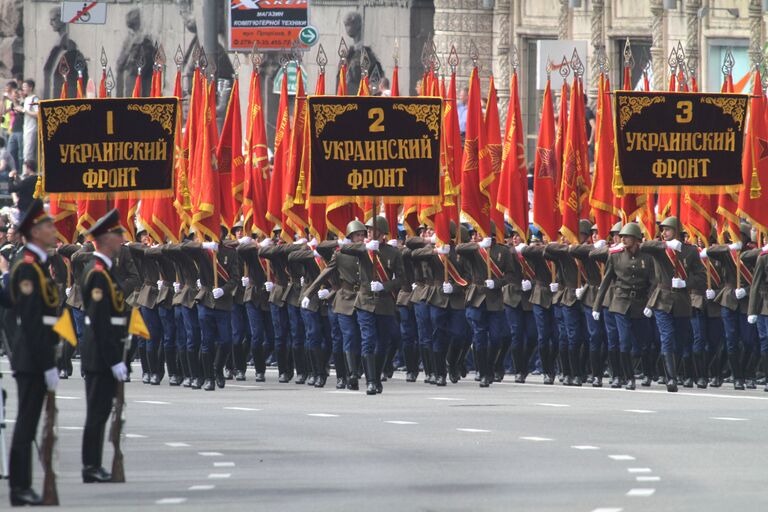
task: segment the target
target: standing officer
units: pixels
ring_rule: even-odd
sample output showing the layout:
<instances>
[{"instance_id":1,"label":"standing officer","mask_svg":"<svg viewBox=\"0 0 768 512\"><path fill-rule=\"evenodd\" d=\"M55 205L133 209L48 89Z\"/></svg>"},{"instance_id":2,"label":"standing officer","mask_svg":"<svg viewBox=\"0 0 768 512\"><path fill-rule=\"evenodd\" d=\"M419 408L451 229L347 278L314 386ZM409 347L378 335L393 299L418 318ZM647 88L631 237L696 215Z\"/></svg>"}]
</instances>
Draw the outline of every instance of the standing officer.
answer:
<instances>
[{"instance_id":1,"label":"standing officer","mask_svg":"<svg viewBox=\"0 0 768 512\"><path fill-rule=\"evenodd\" d=\"M118 210L113 209L93 225L87 234L94 239L95 250L92 260L85 269L82 284L83 299L86 316L81 350L85 379L87 406L86 420L83 435L82 458L82 479L86 483L111 481L111 476L102 466L102 458L105 424L109 418L116 389L116 380L123 381L127 378L127 366L123 361L125 340L127 336L127 311L122 292L116 283L113 272L114 258L119 254L123 239L123 230L119 222Z\"/></svg>"},{"instance_id":2,"label":"standing officer","mask_svg":"<svg viewBox=\"0 0 768 512\"><path fill-rule=\"evenodd\" d=\"M12 338L12 352L11 365L18 390L18 411L11 445L9 470L10 498L11 506L42 505L41 499L32 489L32 447L47 390L55 391L58 383L58 370L56 364L56 347L59 337L51 330L57 319L56 314L59 303L58 291L47 270L48 250L53 249L56 243L56 229L50 217L45 213L42 201L38 200L33 201L21 219L17 229L27 240L10 273L10 295L17 327Z\"/></svg>"},{"instance_id":3,"label":"standing officer","mask_svg":"<svg viewBox=\"0 0 768 512\"><path fill-rule=\"evenodd\" d=\"M647 307L650 311L644 311L644 315L655 317L661 340L663 357L667 376L667 391L677 392L677 366L676 355L682 353L685 346L691 344L691 325L690 320L692 313L691 298L687 288L704 288L706 275L696 247L681 241L681 231L678 219L673 216L666 219L660 224L663 240L652 240L641 243L640 251L653 257L655 264L655 277L656 287L650 295Z\"/></svg>"}]
</instances>

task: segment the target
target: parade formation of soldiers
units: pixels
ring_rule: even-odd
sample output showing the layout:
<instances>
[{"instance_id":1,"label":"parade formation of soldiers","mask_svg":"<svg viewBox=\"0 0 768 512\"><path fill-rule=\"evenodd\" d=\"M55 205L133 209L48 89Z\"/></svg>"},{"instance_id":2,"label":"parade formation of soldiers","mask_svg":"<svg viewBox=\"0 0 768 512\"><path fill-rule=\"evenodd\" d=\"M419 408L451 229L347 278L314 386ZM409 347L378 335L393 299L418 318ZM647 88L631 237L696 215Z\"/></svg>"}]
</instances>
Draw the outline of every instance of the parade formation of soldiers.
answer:
<instances>
[{"instance_id":1,"label":"parade formation of soldiers","mask_svg":"<svg viewBox=\"0 0 768 512\"><path fill-rule=\"evenodd\" d=\"M424 225L417 236L399 238L383 215L367 221L350 220L343 239L282 241L277 227L272 238L250 236L237 225L216 243L192 231L182 243L161 243L140 230L136 242L125 242L115 209L95 224L82 244L57 244L55 226L37 199L17 224L26 244L14 249L10 271L3 278L11 359L18 390L18 416L11 449L11 501L13 505L39 504L41 499L31 488L31 450L46 391L72 375L73 351L51 330L65 308L72 314L87 399L82 456L84 482L110 482L111 476L102 466L102 445L117 383L131 380L131 361L139 359L143 384L179 386L210 391L225 388L227 379L245 380L251 362L257 383L267 380L267 365L276 362L278 383L294 382L323 389L333 371L336 389L359 390L364 376L366 395L380 394L396 368L404 368L406 382L416 382L422 371L425 383L443 387L467 377L468 368L483 389L503 379L511 364L517 383L525 383L530 372L542 373L544 384L601 387L606 374L611 388L663 385L672 393L682 387L720 387L726 379L736 390L755 389L758 371L768 373L768 247L756 248L749 225L741 224L740 239L702 249L689 243L675 216L660 222L658 239L645 240L638 224L613 225L610 240L598 240L596 226L584 219L579 224L579 244L543 241L535 230L528 241L507 227L507 239L481 238L467 225L451 224L452 243L436 246L432 230ZM126 327L133 308L139 309L150 336L130 336Z\"/></svg>"}]
</instances>

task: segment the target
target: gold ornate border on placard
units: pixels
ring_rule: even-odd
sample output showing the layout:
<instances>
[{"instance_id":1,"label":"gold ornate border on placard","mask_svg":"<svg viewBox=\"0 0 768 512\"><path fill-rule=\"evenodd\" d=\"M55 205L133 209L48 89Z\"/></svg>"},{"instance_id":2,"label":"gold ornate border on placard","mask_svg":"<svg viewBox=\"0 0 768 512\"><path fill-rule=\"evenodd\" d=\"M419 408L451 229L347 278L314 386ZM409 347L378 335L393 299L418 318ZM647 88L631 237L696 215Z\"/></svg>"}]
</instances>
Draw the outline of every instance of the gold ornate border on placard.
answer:
<instances>
[{"instance_id":1,"label":"gold ornate border on placard","mask_svg":"<svg viewBox=\"0 0 768 512\"><path fill-rule=\"evenodd\" d=\"M709 104L720 108L724 115L730 115L741 130L745 118L746 110L746 98L738 98L726 96L722 97L712 96L705 96L701 98L701 103L705 104Z\"/></svg>"},{"instance_id":2,"label":"gold ornate border on placard","mask_svg":"<svg viewBox=\"0 0 768 512\"><path fill-rule=\"evenodd\" d=\"M326 125L335 121L337 117L344 113L358 109L358 105L355 103L349 103L344 105L332 104L314 104L313 109L315 117L315 137L319 137Z\"/></svg>"},{"instance_id":3,"label":"gold ornate border on placard","mask_svg":"<svg viewBox=\"0 0 768 512\"><path fill-rule=\"evenodd\" d=\"M629 120L635 115L641 113L643 109L657 103L665 103L666 98L663 96L619 96L619 111L620 127L623 129Z\"/></svg>"},{"instance_id":4,"label":"gold ornate border on placard","mask_svg":"<svg viewBox=\"0 0 768 512\"><path fill-rule=\"evenodd\" d=\"M90 111L93 107L89 104L82 104L78 105L69 105L49 107L43 107L44 114L46 119L46 126L47 140L51 140L53 136L61 125L68 123L69 119L78 113L84 111Z\"/></svg>"},{"instance_id":5,"label":"gold ornate border on placard","mask_svg":"<svg viewBox=\"0 0 768 512\"><path fill-rule=\"evenodd\" d=\"M421 122L427 125L428 129L434 134L434 138L437 140L439 136L441 106L436 104L406 104L396 103L392 106L394 110L400 110L405 112L416 118L416 122Z\"/></svg>"},{"instance_id":6,"label":"gold ornate border on placard","mask_svg":"<svg viewBox=\"0 0 768 512\"><path fill-rule=\"evenodd\" d=\"M155 103L151 104L127 104L127 110L139 112L150 116L151 121L160 123L163 129L172 135L173 131L175 112L173 104L164 104Z\"/></svg>"}]
</instances>

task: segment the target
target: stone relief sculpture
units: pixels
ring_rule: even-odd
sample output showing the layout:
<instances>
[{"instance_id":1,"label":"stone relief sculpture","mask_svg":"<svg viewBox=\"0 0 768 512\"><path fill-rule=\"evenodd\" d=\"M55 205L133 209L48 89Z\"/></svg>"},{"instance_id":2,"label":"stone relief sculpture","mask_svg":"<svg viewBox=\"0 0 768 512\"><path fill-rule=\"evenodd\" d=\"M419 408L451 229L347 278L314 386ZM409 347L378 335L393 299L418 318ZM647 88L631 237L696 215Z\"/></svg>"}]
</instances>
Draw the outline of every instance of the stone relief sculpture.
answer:
<instances>
[{"instance_id":1,"label":"stone relief sculpture","mask_svg":"<svg viewBox=\"0 0 768 512\"><path fill-rule=\"evenodd\" d=\"M126 15L126 25L130 31L123 42L117 63L116 84L116 96L130 96L134 86L138 70L139 63L143 61L141 72L142 95L148 94L151 85L152 69L155 51L153 42L149 36L141 30L141 11L137 8L129 11Z\"/></svg>"},{"instance_id":2,"label":"stone relief sculpture","mask_svg":"<svg viewBox=\"0 0 768 512\"><path fill-rule=\"evenodd\" d=\"M54 7L49 12L49 22L52 29L59 37L58 43L51 49L44 65L44 80L42 98L57 98L60 94L63 78L58 72L59 62L62 56L66 58L70 72L67 76L68 92L68 97L75 97L76 93L78 64L82 68L84 83L87 83L88 75L87 62L83 54L79 51L76 43L70 39L67 28L67 24L61 21L61 7Z\"/></svg>"},{"instance_id":3,"label":"stone relief sculpture","mask_svg":"<svg viewBox=\"0 0 768 512\"><path fill-rule=\"evenodd\" d=\"M347 94L353 95L357 93L362 75L362 71L361 60L363 47L367 52L370 63L367 70L369 75L374 74L374 70L378 70L378 76L385 77L383 69L379 61L371 47L362 45L362 34L363 20L361 15L358 12L352 11L345 15L343 22L347 36L352 39L352 43L348 45L346 86L347 90Z\"/></svg>"}]
</instances>

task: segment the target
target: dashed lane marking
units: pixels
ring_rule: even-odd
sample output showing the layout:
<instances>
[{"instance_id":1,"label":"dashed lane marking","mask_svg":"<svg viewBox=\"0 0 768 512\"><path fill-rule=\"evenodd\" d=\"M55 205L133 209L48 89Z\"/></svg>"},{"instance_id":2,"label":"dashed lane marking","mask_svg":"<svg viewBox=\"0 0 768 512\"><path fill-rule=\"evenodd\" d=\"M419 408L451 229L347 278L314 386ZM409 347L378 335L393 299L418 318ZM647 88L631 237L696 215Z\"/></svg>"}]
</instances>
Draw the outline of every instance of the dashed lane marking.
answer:
<instances>
[{"instance_id":1,"label":"dashed lane marking","mask_svg":"<svg viewBox=\"0 0 768 512\"><path fill-rule=\"evenodd\" d=\"M656 411L643 409L627 409L623 412L628 412L641 414L645 414L656 413Z\"/></svg>"},{"instance_id":2,"label":"dashed lane marking","mask_svg":"<svg viewBox=\"0 0 768 512\"><path fill-rule=\"evenodd\" d=\"M209 451L201 451L203 452L198 452L198 456L199 455L207 457L215 457L222 456L223 454L219 452Z\"/></svg>"},{"instance_id":3,"label":"dashed lane marking","mask_svg":"<svg viewBox=\"0 0 768 512\"><path fill-rule=\"evenodd\" d=\"M520 439L529 441L538 442L552 441L555 439L550 438L534 436L521 436Z\"/></svg>"},{"instance_id":4,"label":"dashed lane marking","mask_svg":"<svg viewBox=\"0 0 768 512\"><path fill-rule=\"evenodd\" d=\"M224 479L229 478L231 477L231 473L212 473L208 475L209 480L210 479Z\"/></svg>"},{"instance_id":5,"label":"dashed lane marking","mask_svg":"<svg viewBox=\"0 0 768 512\"><path fill-rule=\"evenodd\" d=\"M214 462L213 465L215 467L235 467L235 463L233 462Z\"/></svg>"},{"instance_id":6,"label":"dashed lane marking","mask_svg":"<svg viewBox=\"0 0 768 512\"><path fill-rule=\"evenodd\" d=\"M650 473L652 472L651 468L643 467L634 467L632 468L627 468L628 472L633 474L642 473Z\"/></svg>"},{"instance_id":7,"label":"dashed lane marking","mask_svg":"<svg viewBox=\"0 0 768 512\"><path fill-rule=\"evenodd\" d=\"M233 406L229 407L224 407L222 408L226 410L243 411L260 411L263 409L254 408L242 407L238 407Z\"/></svg>"},{"instance_id":8,"label":"dashed lane marking","mask_svg":"<svg viewBox=\"0 0 768 512\"><path fill-rule=\"evenodd\" d=\"M410 421L394 420L388 420L390 421L385 421L385 423L397 425L416 425L419 423Z\"/></svg>"},{"instance_id":9,"label":"dashed lane marking","mask_svg":"<svg viewBox=\"0 0 768 512\"><path fill-rule=\"evenodd\" d=\"M77 400L81 399L81 397L73 396L68 396L56 395L56 399L67 400Z\"/></svg>"},{"instance_id":10,"label":"dashed lane marking","mask_svg":"<svg viewBox=\"0 0 768 512\"><path fill-rule=\"evenodd\" d=\"M571 407L571 406L567 404L551 403L536 403L536 405L548 407L563 408Z\"/></svg>"},{"instance_id":11,"label":"dashed lane marking","mask_svg":"<svg viewBox=\"0 0 768 512\"><path fill-rule=\"evenodd\" d=\"M308 416L315 417L330 418L335 417L339 417L339 415L326 413L309 413Z\"/></svg>"},{"instance_id":12,"label":"dashed lane marking","mask_svg":"<svg viewBox=\"0 0 768 512\"><path fill-rule=\"evenodd\" d=\"M166 442L165 445L171 447L176 448L185 447L189 447L191 446L187 443L181 442Z\"/></svg>"},{"instance_id":13,"label":"dashed lane marking","mask_svg":"<svg viewBox=\"0 0 768 512\"><path fill-rule=\"evenodd\" d=\"M164 505L181 504L187 501L187 498L177 497L174 497L170 498L164 498L156 501L155 503L159 505Z\"/></svg>"},{"instance_id":14,"label":"dashed lane marking","mask_svg":"<svg viewBox=\"0 0 768 512\"><path fill-rule=\"evenodd\" d=\"M655 493L655 489L651 488L634 488L629 490L626 494L626 496L631 497L647 497L651 496Z\"/></svg>"},{"instance_id":15,"label":"dashed lane marking","mask_svg":"<svg viewBox=\"0 0 768 512\"><path fill-rule=\"evenodd\" d=\"M146 404L157 405L168 405L172 403L164 401L146 400L137 400L132 402L137 403Z\"/></svg>"},{"instance_id":16,"label":"dashed lane marking","mask_svg":"<svg viewBox=\"0 0 768 512\"><path fill-rule=\"evenodd\" d=\"M126 433L125 436L127 438L144 438L148 437L146 435L131 433Z\"/></svg>"},{"instance_id":17,"label":"dashed lane marking","mask_svg":"<svg viewBox=\"0 0 768 512\"><path fill-rule=\"evenodd\" d=\"M637 476L635 481L642 482L657 482L661 480L662 479L658 476Z\"/></svg>"},{"instance_id":18,"label":"dashed lane marking","mask_svg":"<svg viewBox=\"0 0 768 512\"><path fill-rule=\"evenodd\" d=\"M599 450L600 448L596 446L588 445L575 445L571 446L571 448L579 450Z\"/></svg>"},{"instance_id":19,"label":"dashed lane marking","mask_svg":"<svg viewBox=\"0 0 768 512\"><path fill-rule=\"evenodd\" d=\"M608 457L616 461L631 461L635 460L635 457L628 455L620 454L622 455L609 455Z\"/></svg>"},{"instance_id":20,"label":"dashed lane marking","mask_svg":"<svg viewBox=\"0 0 768 512\"><path fill-rule=\"evenodd\" d=\"M215 488L215 485L193 485L188 488L189 491L200 491L211 490Z\"/></svg>"},{"instance_id":21,"label":"dashed lane marking","mask_svg":"<svg viewBox=\"0 0 768 512\"><path fill-rule=\"evenodd\" d=\"M488 433L492 431L484 429L466 428L457 428L456 430L461 432L476 433Z\"/></svg>"},{"instance_id":22,"label":"dashed lane marking","mask_svg":"<svg viewBox=\"0 0 768 512\"><path fill-rule=\"evenodd\" d=\"M730 421L748 421L748 419L747 418L729 417L711 417L709 418L713 420Z\"/></svg>"},{"instance_id":23,"label":"dashed lane marking","mask_svg":"<svg viewBox=\"0 0 768 512\"><path fill-rule=\"evenodd\" d=\"M75 426L62 426L57 428L64 430L83 430L84 428L85 427Z\"/></svg>"}]
</instances>

